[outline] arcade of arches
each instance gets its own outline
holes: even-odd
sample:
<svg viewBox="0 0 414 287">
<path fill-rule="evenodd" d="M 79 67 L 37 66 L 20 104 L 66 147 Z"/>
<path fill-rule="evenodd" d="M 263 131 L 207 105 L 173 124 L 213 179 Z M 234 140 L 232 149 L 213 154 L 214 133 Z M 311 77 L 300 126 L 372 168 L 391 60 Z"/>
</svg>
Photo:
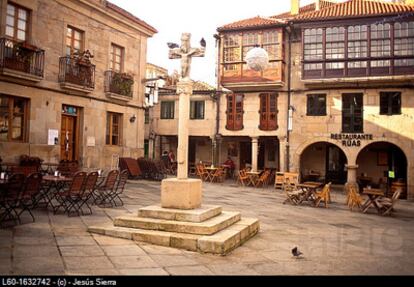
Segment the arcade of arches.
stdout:
<svg viewBox="0 0 414 287">
<path fill-rule="evenodd" d="M 407 158 L 401 148 L 394 144 L 385 142 L 375 142 L 365 147 L 359 151 L 356 161 L 357 173 L 356 179 L 360 189 L 369 186 L 382 189 L 388 194 L 392 194 L 397 189 L 402 189 L 401 199 L 407 199 L 408 165 Z M 345 184 L 347 181 L 347 156 L 343 150 L 337 145 L 327 142 L 316 142 L 306 147 L 300 156 L 300 160 L 299 167 L 301 179 L 305 181 L 316 181 L 331 182 L 335 184 Z"/>
</svg>

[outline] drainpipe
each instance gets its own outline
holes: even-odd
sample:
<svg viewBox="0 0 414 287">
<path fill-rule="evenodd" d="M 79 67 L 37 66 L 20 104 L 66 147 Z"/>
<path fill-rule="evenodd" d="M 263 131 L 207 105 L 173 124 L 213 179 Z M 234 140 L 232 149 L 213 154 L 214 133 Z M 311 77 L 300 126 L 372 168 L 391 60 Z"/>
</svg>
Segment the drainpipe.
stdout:
<svg viewBox="0 0 414 287">
<path fill-rule="evenodd" d="M 217 84 L 216 91 L 214 97 L 215 102 L 216 100 L 216 112 L 215 131 L 214 140 L 216 144 L 214 145 L 215 149 L 214 154 L 214 159 L 213 164 L 218 166 L 219 162 L 219 152 L 221 147 L 218 145 L 221 145 L 221 137 L 219 133 L 220 115 L 220 60 L 221 52 L 220 54 L 221 46 L 221 39 L 219 35 L 218 34 L 214 34 L 214 38 L 216 39 L 217 54 L 216 61 L 217 59 L 216 72 L 216 78 Z"/>
<path fill-rule="evenodd" d="M 291 107 L 291 60 L 292 53 L 291 52 L 291 35 L 293 27 L 292 23 L 289 22 L 286 30 L 288 33 L 288 80 L 287 78 L 288 84 L 287 90 L 288 94 L 287 105 L 288 106 L 287 113 L 287 120 L 286 141 L 286 163 L 285 168 L 288 173 L 290 170 L 290 127 L 289 125 L 290 117 L 291 112 L 292 114 Z"/>
</svg>

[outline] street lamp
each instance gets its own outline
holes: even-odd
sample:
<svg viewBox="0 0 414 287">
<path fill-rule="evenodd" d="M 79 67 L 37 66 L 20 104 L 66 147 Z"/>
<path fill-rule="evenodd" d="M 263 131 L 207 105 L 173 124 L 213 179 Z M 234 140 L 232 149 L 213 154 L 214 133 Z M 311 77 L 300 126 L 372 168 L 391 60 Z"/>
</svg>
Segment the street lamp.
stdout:
<svg viewBox="0 0 414 287">
<path fill-rule="evenodd" d="M 269 62 L 269 57 L 267 51 L 257 45 L 257 46 L 247 52 L 246 57 L 246 62 L 249 68 L 255 71 L 263 71 L 267 66 Z"/>
</svg>

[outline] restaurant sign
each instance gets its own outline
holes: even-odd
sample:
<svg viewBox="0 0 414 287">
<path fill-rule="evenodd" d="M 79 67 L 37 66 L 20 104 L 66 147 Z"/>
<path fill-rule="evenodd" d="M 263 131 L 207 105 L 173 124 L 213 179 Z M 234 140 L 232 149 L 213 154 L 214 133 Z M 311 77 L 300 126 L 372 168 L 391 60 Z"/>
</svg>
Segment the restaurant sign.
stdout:
<svg viewBox="0 0 414 287">
<path fill-rule="evenodd" d="M 360 147 L 361 145 L 361 141 L 366 140 L 373 140 L 373 135 L 371 134 L 348 134 L 342 133 L 340 134 L 331 134 L 331 139 L 338 140 L 340 140 L 343 146 L 350 147 Z"/>
</svg>

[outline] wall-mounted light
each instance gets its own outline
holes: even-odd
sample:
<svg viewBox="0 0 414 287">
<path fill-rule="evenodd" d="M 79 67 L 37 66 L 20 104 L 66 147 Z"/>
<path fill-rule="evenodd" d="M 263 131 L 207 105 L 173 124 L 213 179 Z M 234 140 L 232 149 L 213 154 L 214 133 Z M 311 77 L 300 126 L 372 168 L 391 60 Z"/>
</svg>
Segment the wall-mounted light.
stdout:
<svg viewBox="0 0 414 287">
<path fill-rule="evenodd" d="M 129 121 L 132 123 L 134 123 L 136 120 L 136 115 L 134 114 L 130 117 Z"/>
</svg>

